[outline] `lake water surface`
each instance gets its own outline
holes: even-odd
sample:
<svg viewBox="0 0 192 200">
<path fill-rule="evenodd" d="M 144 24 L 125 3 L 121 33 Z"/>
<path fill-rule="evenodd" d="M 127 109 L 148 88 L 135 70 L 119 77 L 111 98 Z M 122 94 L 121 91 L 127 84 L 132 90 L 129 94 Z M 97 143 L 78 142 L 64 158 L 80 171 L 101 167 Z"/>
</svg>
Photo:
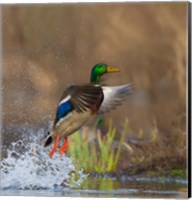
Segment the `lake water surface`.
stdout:
<svg viewBox="0 0 192 200">
<path fill-rule="evenodd" d="M 161 179 L 161 181 L 153 182 L 153 178 L 147 180 L 146 181 L 144 177 L 139 181 L 138 177 L 132 177 L 133 180 L 126 180 L 122 181 L 111 178 L 88 178 L 85 181 L 85 186 L 82 182 L 82 186 L 77 189 L 63 186 L 56 186 L 52 188 L 38 189 L 27 189 L 9 188 L 1 190 L 1 195 L 14 195 L 19 196 L 17 195 L 26 196 L 58 196 L 81 197 L 124 197 L 147 198 L 187 198 L 187 183 L 185 180 L 177 179 L 170 181 L 165 180 L 167 179 Z M 123 177 L 128 179 L 128 177 Z"/>
</svg>

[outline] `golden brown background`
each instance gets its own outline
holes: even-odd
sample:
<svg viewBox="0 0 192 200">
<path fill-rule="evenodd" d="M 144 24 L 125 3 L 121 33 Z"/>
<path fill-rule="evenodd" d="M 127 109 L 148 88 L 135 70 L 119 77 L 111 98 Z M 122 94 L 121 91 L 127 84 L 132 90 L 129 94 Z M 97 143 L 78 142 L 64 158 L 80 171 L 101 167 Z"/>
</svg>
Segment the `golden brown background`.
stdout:
<svg viewBox="0 0 192 200">
<path fill-rule="evenodd" d="M 150 133 L 155 121 L 159 131 L 159 137 L 163 138 L 164 152 L 171 152 L 162 157 L 178 159 L 185 161 L 186 88 L 187 42 L 187 2 L 177 2 L 173 3 L 92 3 L 86 4 L 82 3 L 42 5 L 2 5 L 3 51 L 3 120 L 4 126 L 12 123 L 21 124 L 28 123 L 40 125 L 54 119 L 56 107 L 64 88 L 71 83 L 85 83 L 89 81 L 91 68 L 96 63 L 102 62 L 121 69 L 121 73 L 106 75 L 108 85 L 119 85 L 129 83 L 134 83 L 134 92 L 122 106 L 107 115 L 118 125 L 127 117 L 132 131 L 136 134 L 142 129 L 146 137 Z M 152 147 L 148 152 L 154 151 Z"/>
</svg>

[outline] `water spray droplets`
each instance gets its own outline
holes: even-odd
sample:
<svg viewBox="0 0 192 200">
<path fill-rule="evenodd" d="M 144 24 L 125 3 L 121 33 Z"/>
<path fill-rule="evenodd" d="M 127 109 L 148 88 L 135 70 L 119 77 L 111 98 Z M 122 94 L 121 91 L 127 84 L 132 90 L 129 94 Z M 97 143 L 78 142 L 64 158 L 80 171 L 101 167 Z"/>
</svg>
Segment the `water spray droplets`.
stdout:
<svg viewBox="0 0 192 200">
<path fill-rule="evenodd" d="M 38 133 L 34 133 L 31 129 L 26 132 L 22 139 L 12 143 L 7 150 L 7 157 L 1 161 L 1 187 L 4 189 L 8 188 L 17 189 L 50 189 L 59 186 L 63 185 L 72 187 L 80 185 L 86 177 L 82 170 L 79 171 L 75 169 L 72 158 L 66 157 L 65 155 L 61 157 L 59 154 L 55 154 L 51 160 L 49 157 L 49 148 L 45 149 L 40 144 L 43 130 L 41 129 Z M 76 174 L 78 177 L 78 181 L 72 178 L 72 182 L 70 179 L 70 184 L 68 183 L 69 177 L 71 180 L 71 174 Z"/>
</svg>

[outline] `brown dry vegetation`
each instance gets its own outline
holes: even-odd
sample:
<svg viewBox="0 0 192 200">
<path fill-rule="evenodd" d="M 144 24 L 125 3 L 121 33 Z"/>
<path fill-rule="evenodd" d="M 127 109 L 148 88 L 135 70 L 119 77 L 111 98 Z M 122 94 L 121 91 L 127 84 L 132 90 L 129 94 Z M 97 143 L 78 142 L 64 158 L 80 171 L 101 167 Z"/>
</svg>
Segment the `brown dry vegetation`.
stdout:
<svg viewBox="0 0 192 200">
<path fill-rule="evenodd" d="M 137 134 L 141 128 L 143 130 L 144 138 L 148 136 L 155 120 L 159 131 L 158 140 L 152 144 L 144 144 L 140 147 L 135 146 L 137 154 L 133 157 L 144 156 L 145 160 L 149 158 L 149 166 L 169 162 L 171 167 L 174 162 L 179 166 L 185 166 L 186 108 L 186 84 L 187 46 L 187 2 L 177 2 L 173 3 L 149 3 L 79 4 L 45 5 L 15 5 L 3 6 L 2 12 L 3 44 L 3 99 L 4 125 L 11 123 L 26 123 L 41 124 L 49 120 L 53 119 L 58 101 L 63 90 L 67 84 L 88 82 L 90 70 L 95 63 L 102 62 L 122 68 L 119 74 L 106 75 L 108 85 L 118 85 L 133 82 L 135 90 L 126 103 L 108 115 L 118 126 L 127 116 L 132 132 Z M 124 161 L 123 170 L 131 165 L 128 157 Z"/>
</svg>

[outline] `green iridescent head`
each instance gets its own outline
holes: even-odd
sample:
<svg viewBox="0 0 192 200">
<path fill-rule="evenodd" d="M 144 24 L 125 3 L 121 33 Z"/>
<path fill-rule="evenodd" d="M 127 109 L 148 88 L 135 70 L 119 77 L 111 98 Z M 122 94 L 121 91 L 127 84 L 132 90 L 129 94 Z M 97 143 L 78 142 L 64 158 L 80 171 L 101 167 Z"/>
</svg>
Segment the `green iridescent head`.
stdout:
<svg viewBox="0 0 192 200">
<path fill-rule="evenodd" d="M 95 67 L 92 68 L 91 75 L 91 82 L 95 83 L 99 83 L 101 76 L 107 73 L 119 72 L 120 70 L 120 69 L 113 67 L 107 65 L 107 64 L 100 63 L 93 66 Z"/>
</svg>

